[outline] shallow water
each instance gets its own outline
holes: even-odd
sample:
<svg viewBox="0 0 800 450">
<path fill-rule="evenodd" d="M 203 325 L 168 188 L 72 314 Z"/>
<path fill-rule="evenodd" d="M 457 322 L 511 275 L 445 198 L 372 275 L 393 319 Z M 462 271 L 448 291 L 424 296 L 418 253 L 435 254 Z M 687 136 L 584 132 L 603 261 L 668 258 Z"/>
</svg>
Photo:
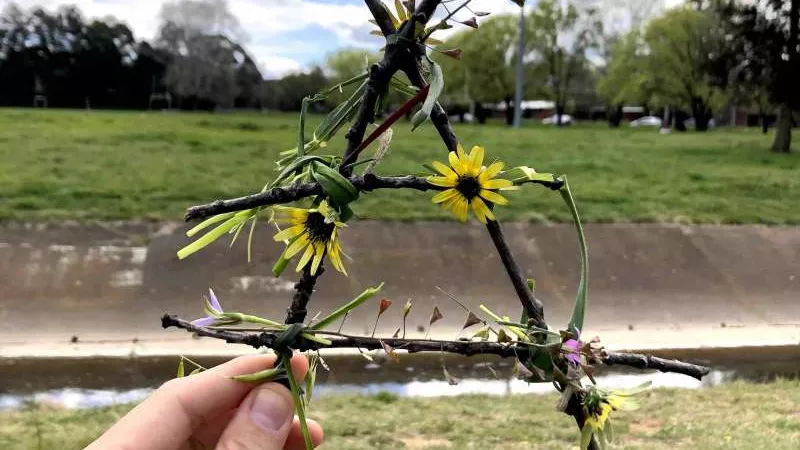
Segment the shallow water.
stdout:
<svg viewBox="0 0 800 450">
<path fill-rule="evenodd" d="M 348 394 L 368 395 L 385 392 L 411 397 L 431 397 L 475 394 L 488 395 L 545 394 L 555 391 L 550 383 L 530 384 L 510 377 L 512 361 L 498 358 L 473 358 L 427 354 L 423 355 L 403 355 L 399 363 L 393 363 L 377 354 L 372 362 L 358 355 L 340 355 L 324 357 L 331 371 L 320 370 L 315 394 L 322 396 Z M 0 411 L 21 408 L 31 402 L 66 408 L 86 408 L 133 402 L 143 399 L 156 387 L 174 375 L 177 359 L 164 357 L 148 358 L 139 357 L 131 359 L 109 358 L 27 359 L 0 359 Z M 610 388 L 630 388 L 649 380 L 656 387 L 699 389 L 739 380 L 754 382 L 767 382 L 779 377 L 800 378 L 800 346 L 766 348 L 703 350 L 661 352 L 659 356 L 682 359 L 712 366 L 712 372 L 701 381 L 683 375 L 639 371 L 616 367 L 599 369 L 597 380 L 600 385 Z M 442 364 L 460 382 L 452 387 L 445 381 Z M 203 358 L 196 362 L 207 367 L 221 363 L 225 359 Z"/>
</svg>

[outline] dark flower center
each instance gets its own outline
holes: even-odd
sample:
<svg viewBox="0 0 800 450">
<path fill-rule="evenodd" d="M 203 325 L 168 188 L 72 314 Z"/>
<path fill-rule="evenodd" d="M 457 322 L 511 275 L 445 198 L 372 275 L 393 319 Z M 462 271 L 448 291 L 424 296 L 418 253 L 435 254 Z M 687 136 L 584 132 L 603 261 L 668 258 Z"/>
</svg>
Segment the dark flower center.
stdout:
<svg viewBox="0 0 800 450">
<path fill-rule="evenodd" d="M 326 223 L 324 215 L 318 212 L 313 212 L 308 215 L 305 223 L 305 227 L 309 234 L 310 240 L 316 242 L 327 242 L 335 228 L 335 223 Z"/>
<path fill-rule="evenodd" d="M 466 198 L 470 200 L 478 196 L 481 190 L 481 187 L 478 181 L 475 177 L 460 177 L 456 185 L 456 189 Z"/>
</svg>

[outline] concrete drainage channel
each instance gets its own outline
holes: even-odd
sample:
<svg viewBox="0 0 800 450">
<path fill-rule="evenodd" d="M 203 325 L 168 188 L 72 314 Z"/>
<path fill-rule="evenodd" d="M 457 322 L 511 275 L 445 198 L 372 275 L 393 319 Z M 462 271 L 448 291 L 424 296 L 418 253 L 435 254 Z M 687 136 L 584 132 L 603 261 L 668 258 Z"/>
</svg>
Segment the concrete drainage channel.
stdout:
<svg viewBox="0 0 800 450">
<path fill-rule="evenodd" d="M 168 312 L 191 318 L 201 315 L 201 298 L 209 286 L 214 288 L 226 309 L 282 319 L 292 290 L 293 272 L 278 280 L 267 273 L 280 249 L 267 227 L 257 227 L 253 264 L 247 264 L 243 239 L 230 248 L 222 241 L 185 261 L 178 261 L 174 252 L 187 243 L 184 223 L 78 225 L 4 224 L 0 226 L 0 284 L 3 288 L 0 313 L 0 408 L 15 408 L 32 399 L 69 406 L 90 406 L 136 400 L 174 374 L 178 354 L 195 355 L 207 363 L 248 350 L 191 337 L 177 330 L 161 331 L 159 317 Z M 800 337 L 800 227 L 636 225 L 586 225 L 591 267 L 589 316 L 584 336 L 598 335 L 609 350 L 646 350 L 657 354 L 711 364 L 717 370 L 701 384 L 685 377 L 647 374 L 658 385 L 697 388 L 739 378 L 758 381 L 777 376 L 797 377 Z M 474 224 L 455 229 L 442 223 L 357 223 L 342 234 L 343 244 L 353 260 L 348 263 L 349 278 L 332 274 L 321 279 L 310 312 L 330 311 L 372 285 L 387 282 L 382 295 L 401 305 L 408 299 L 415 304 L 408 321 L 409 336 L 424 336 L 431 308 L 436 304 L 446 316 L 429 331 L 432 338 L 456 338 L 466 315 L 439 287 L 475 311 L 484 303 L 500 314 L 518 317 L 520 307 L 482 227 Z M 440 355 L 404 357 L 399 365 L 370 363 L 359 356 L 329 356 L 332 372 L 320 376 L 319 394 L 389 391 L 401 395 L 497 394 L 550 391 L 550 386 L 530 386 L 508 379 L 509 361 L 446 359 L 447 369 L 462 381 L 452 388 L 443 381 Z M 569 316 L 579 277 L 576 240 L 571 225 L 505 224 L 510 243 L 527 275 L 534 278 L 551 327 L 564 326 Z M 358 334 L 370 333 L 376 310 L 365 305 L 349 318 L 343 331 Z M 391 335 L 401 321 L 398 307 L 384 314 L 376 335 Z M 607 371 L 605 385 L 635 385 L 641 381 L 628 373 Z M 486 365 L 490 364 L 500 378 L 495 380 Z"/>
</svg>

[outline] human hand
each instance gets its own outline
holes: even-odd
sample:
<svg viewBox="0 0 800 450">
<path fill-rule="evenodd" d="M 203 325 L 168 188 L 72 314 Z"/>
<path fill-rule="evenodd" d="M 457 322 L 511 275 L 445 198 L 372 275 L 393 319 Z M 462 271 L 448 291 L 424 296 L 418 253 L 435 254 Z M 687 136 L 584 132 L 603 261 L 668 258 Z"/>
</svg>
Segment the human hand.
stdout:
<svg viewBox="0 0 800 450">
<path fill-rule="evenodd" d="M 240 357 L 201 373 L 167 382 L 86 448 L 86 450 L 181 450 L 207 449 L 228 450 L 236 449 L 251 450 L 305 450 L 298 419 L 294 417 L 294 407 L 289 390 L 277 383 L 256 384 L 232 380 L 231 376 L 254 373 L 273 366 L 276 360 L 275 355 L 252 355 Z M 308 360 L 297 354 L 292 357 L 292 370 L 298 379 L 303 379 L 308 369 Z M 319 423 L 309 420 L 308 424 L 314 445 L 318 446 L 323 441 L 323 432 Z"/>
</svg>

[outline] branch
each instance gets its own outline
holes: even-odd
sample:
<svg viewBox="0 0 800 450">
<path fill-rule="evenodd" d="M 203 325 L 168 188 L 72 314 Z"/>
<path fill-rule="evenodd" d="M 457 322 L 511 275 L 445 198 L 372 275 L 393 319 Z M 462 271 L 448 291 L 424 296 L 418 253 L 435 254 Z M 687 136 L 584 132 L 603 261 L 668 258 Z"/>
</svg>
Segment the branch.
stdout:
<svg viewBox="0 0 800 450">
<path fill-rule="evenodd" d="M 435 12 L 442 0 L 422 0 L 417 6 L 415 10 L 414 14 L 418 21 L 424 25 L 429 21 Z"/>
<path fill-rule="evenodd" d="M 706 367 L 675 360 L 666 359 L 642 354 L 614 353 L 609 353 L 603 361 L 607 366 L 618 365 L 622 365 L 642 369 L 649 369 L 658 370 L 662 372 L 679 373 L 700 380 L 709 373 L 710 369 Z"/>
<path fill-rule="evenodd" d="M 369 9 L 378 26 L 385 37 L 397 32 L 392 21 L 388 13 L 380 0 L 363 0 Z"/>
<path fill-rule="evenodd" d="M 216 201 L 206 204 L 188 207 L 184 217 L 186 221 L 207 218 L 219 214 L 250 209 L 262 206 L 290 203 L 307 197 L 324 194 L 323 188 L 317 183 L 313 182 L 281 187 L 243 197 Z M 420 191 L 437 190 L 444 190 L 444 188 L 431 185 L 422 177 L 412 175 L 387 177 L 369 174 L 362 176 L 355 176 L 348 178 L 356 189 L 362 192 L 367 192 L 379 189 L 411 189 Z M 555 182 L 539 181 L 534 182 L 552 189 L 558 189 L 561 185 L 561 180 L 556 180 Z"/>
<path fill-rule="evenodd" d="M 506 242 L 501 228 L 499 222 L 492 220 L 487 220 L 486 227 L 499 254 L 520 301 L 530 320 L 538 327 L 547 329 L 547 325 L 544 319 L 543 305 L 534 295 L 528 287 L 525 279 Z"/>
<path fill-rule="evenodd" d="M 523 359 L 536 348 L 520 343 L 505 343 L 474 341 L 454 341 L 414 339 L 361 337 L 332 332 L 316 331 L 315 334 L 326 337 L 331 341 L 331 345 L 323 345 L 309 340 L 299 340 L 293 348 L 299 351 L 318 350 L 328 348 L 358 348 L 366 350 L 383 349 L 383 343 L 410 353 L 429 352 L 444 352 L 468 356 L 479 355 L 496 355 L 504 358 L 517 357 Z M 229 343 L 242 344 L 257 348 L 273 348 L 280 333 L 267 331 L 257 332 L 222 330 L 197 326 L 175 315 L 163 315 L 162 320 L 162 328 L 174 327 L 186 330 L 201 336 L 224 340 Z M 602 360 L 605 365 L 623 365 L 641 369 L 655 369 L 665 372 L 677 373 L 690 376 L 699 380 L 709 373 L 710 368 L 674 360 L 669 360 L 645 355 L 621 353 L 610 353 Z"/>
<path fill-rule="evenodd" d="M 301 323 L 305 320 L 307 313 L 306 307 L 312 294 L 317 278 L 323 274 L 324 270 L 321 264 L 318 268 L 316 274 L 312 275 L 310 271 L 311 264 L 308 264 L 304 267 L 301 279 L 294 285 L 295 293 L 293 297 L 291 306 L 287 310 L 287 317 L 285 321 L 286 324 Z"/>
</svg>

